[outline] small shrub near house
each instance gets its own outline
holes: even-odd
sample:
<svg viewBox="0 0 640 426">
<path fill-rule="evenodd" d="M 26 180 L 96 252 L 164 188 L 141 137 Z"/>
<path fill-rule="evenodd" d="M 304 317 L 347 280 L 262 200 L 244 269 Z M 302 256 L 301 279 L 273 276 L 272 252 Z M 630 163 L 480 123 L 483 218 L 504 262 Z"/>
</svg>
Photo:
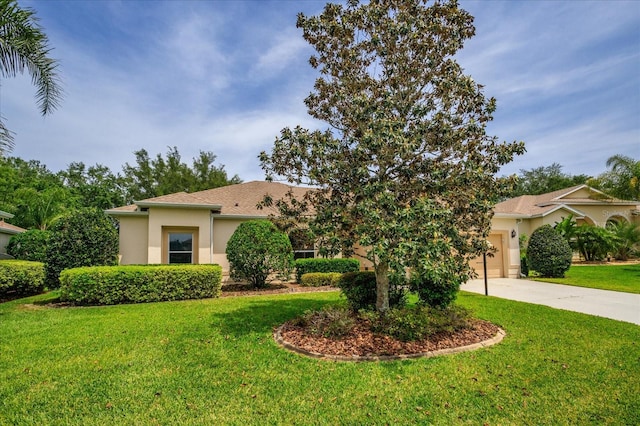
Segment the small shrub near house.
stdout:
<svg viewBox="0 0 640 426">
<path fill-rule="evenodd" d="M 334 272 L 316 272 L 314 273 L 307 273 L 302 276 L 300 282 L 302 286 L 312 287 L 329 286 L 337 286 L 342 276 L 342 273 Z"/>
<path fill-rule="evenodd" d="M 343 274 L 338 284 L 342 293 L 346 298 L 349 306 L 353 311 L 366 310 L 374 310 L 376 303 L 376 279 L 375 272 L 371 271 L 362 271 L 358 272 L 350 272 Z M 404 287 L 405 282 L 392 276 L 390 278 L 389 303 L 391 308 L 404 306 L 406 303 L 406 293 Z"/>
<path fill-rule="evenodd" d="M 45 275 L 44 264 L 40 262 L 27 261 L 21 260 L 0 260 L 0 298 L 32 295 L 41 293 L 45 287 Z"/>
<path fill-rule="evenodd" d="M 39 262 L 46 262 L 46 249 L 50 233 L 47 231 L 32 229 L 12 236 L 7 247 L 7 253 L 17 259 Z"/>
<path fill-rule="evenodd" d="M 535 271 L 543 277 L 564 277 L 564 275 L 571 265 L 572 254 L 572 250 L 567 241 L 554 228 L 549 225 L 543 225 L 535 230 L 531 236 L 527 250 L 528 265 L 530 269 Z"/>
<path fill-rule="evenodd" d="M 226 254 L 230 265 L 230 275 L 232 279 L 251 282 L 255 288 L 264 288 L 270 279 L 288 279 L 293 265 L 293 251 L 288 235 L 278 230 L 272 222 L 265 220 L 254 220 L 241 223 L 227 242 Z"/>
<path fill-rule="evenodd" d="M 219 265 L 128 265 L 124 266 L 113 266 L 87 267 L 67 269 L 60 274 L 60 294 L 61 300 L 83 305 L 108 305 L 126 303 L 137 303 L 209 298 L 219 297 L 221 289 L 222 270 Z"/>
<path fill-rule="evenodd" d="M 297 282 L 301 283 L 301 278 L 304 274 L 311 273 L 324 273 L 333 272 L 337 273 L 358 272 L 360 269 L 360 262 L 356 259 L 349 259 L 337 258 L 333 259 L 319 258 L 315 258 L 311 259 L 298 259 L 295 261 L 296 277 Z"/>
<path fill-rule="evenodd" d="M 421 273 L 415 273 L 410 276 L 409 285 L 410 290 L 418 295 L 420 302 L 430 307 L 445 308 L 455 301 L 458 292 L 460 287 L 460 283 L 456 281 L 456 278 L 452 276 L 449 279 L 426 272 Z"/>
<path fill-rule="evenodd" d="M 60 272 L 68 268 L 74 268 L 88 266 L 108 266 L 117 264 L 118 244 L 118 234 L 114 222 L 101 211 L 96 209 L 87 209 L 74 212 L 56 221 L 50 229 L 51 233 L 47 246 L 46 255 L 46 280 L 48 288 L 56 288 L 60 286 L 59 278 Z"/>
<path fill-rule="evenodd" d="M 441 308 L 436 308 L 425 305 L 418 305 L 397 309 L 392 309 L 382 315 L 376 312 L 372 314 L 370 319 L 372 331 L 390 336 L 402 341 L 415 341 L 424 339 L 441 332 L 451 333 L 469 327 L 472 316 L 470 311 L 462 306 L 452 305 Z"/>
</svg>

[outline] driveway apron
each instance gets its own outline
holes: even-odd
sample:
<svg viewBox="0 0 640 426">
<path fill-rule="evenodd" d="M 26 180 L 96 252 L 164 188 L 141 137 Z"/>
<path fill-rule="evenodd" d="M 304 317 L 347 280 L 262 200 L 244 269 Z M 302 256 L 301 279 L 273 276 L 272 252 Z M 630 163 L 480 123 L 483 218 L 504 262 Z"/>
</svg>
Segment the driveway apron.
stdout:
<svg viewBox="0 0 640 426">
<path fill-rule="evenodd" d="M 640 325 L 640 294 L 635 294 L 547 283 L 522 279 L 498 278 L 500 279 L 488 279 L 488 295 L 506 299 L 526 302 L 613 319 Z M 461 286 L 461 290 L 476 293 L 484 294 L 485 290 L 484 279 L 478 279 L 469 281 Z"/>
</svg>

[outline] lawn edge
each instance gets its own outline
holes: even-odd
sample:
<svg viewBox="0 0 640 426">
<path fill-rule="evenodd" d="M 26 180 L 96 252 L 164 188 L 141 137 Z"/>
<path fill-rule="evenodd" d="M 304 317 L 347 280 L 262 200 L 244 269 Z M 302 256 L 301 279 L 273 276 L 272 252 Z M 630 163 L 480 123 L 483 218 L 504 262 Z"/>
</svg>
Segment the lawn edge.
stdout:
<svg viewBox="0 0 640 426">
<path fill-rule="evenodd" d="M 330 361 L 355 362 L 380 361 L 391 361 L 434 357 L 455 354 L 475 350 L 494 345 L 501 342 L 506 335 L 506 333 L 502 328 L 498 328 L 496 335 L 486 340 L 468 345 L 457 347 L 411 354 L 359 356 L 359 355 L 348 356 L 342 355 L 332 355 L 309 351 L 298 347 L 284 339 L 281 334 L 281 331 L 284 326 L 284 323 L 274 331 L 273 336 L 276 343 L 285 349 L 304 356 L 312 358 Z"/>
</svg>

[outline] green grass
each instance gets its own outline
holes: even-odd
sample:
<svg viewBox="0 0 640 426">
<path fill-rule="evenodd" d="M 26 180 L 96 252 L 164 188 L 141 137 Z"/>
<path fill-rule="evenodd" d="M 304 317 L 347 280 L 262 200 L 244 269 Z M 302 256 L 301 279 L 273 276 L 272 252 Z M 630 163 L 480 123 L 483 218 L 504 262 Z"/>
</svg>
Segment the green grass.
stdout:
<svg viewBox="0 0 640 426">
<path fill-rule="evenodd" d="M 300 294 L 83 308 L 55 308 L 24 306 L 25 300 L 0 304 L 0 424 L 26 425 L 171 425 L 382 424 L 532 424 L 541 425 L 586 424 L 640 424 L 640 326 L 529 304 L 461 292 L 458 302 L 506 329 L 507 335 L 500 344 L 481 350 L 443 357 L 394 362 L 346 363 L 309 359 L 279 348 L 272 339 L 273 328 L 307 310 L 339 301 L 338 293 Z M 27 301 L 42 300 L 53 296 L 40 296 Z"/>
<path fill-rule="evenodd" d="M 624 292 L 640 294 L 640 263 L 636 264 L 620 265 L 585 265 L 571 266 L 563 278 L 531 278 L 529 279 L 540 281 L 591 288 Z"/>
</svg>

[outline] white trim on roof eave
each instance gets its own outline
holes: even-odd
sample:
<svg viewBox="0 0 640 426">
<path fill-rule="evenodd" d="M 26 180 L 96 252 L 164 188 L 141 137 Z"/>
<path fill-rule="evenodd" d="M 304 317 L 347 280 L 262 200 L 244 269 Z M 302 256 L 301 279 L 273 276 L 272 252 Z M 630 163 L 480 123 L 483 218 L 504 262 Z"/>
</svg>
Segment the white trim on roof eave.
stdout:
<svg viewBox="0 0 640 426">
<path fill-rule="evenodd" d="M 216 219 L 221 219 L 225 220 L 226 219 L 231 220 L 235 219 L 242 220 L 264 220 L 268 219 L 272 216 L 270 215 L 265 215 L 261 216 L 255 215 L 245 215 L 223 214 L 219 214 L 215 213 L 211 215 Z"/>
<path fill-rule="evenodd" d="M 532 217 L 529 215 L 518 213 L 494 213 L 493 218 L 506 219 L 527 219 Z"/>
<path fill-rule="evenodd" d="M 589 186 L 586 184 L 581 184 L 581 185 L 574 189 L 575 190 L 570 191 L 552 199 L 554 201 L 558 201 L 562 199 L 564 197 L 580 190 L 586 188 L 590 191 L 595 192 L 604 196 L 610 199 L 614 199 L 615 198 L 610 195 L 605 193 Z"/>
<path fill-rule="evenodd" d="M 150 212 L 146 211 L 128 211 L 108 210 L 104 210 L 105 214 L 113 216 L 148 216 Z"/>
<path fill-rule="evenodd" d="M 13 218 L 14 216 L 13 214 L 0 210 L 0 218 L 9 219 Z"/>
<path fill-rule="evenodd" d="M 576 219 L 582 219 L 587 216 L 585 213 L 566 205 L 567 204 L 558 204 L 556 207 L 548 211 L 539 214 L 534 217 L 543 217 L 548 215 L 561 209 L 564 209 L 570 212 L 574 215 Z"/>
<path fill-rule="evenodd" d="M 219 204 L 203 204 L 181 203 L 159 202 L 136 201 L 133 203 L 140 207 L 148 208 L 153 207 L 176 208 L 197 209 L 221 210 L 223 206 Z"/>
<path fill-rule="evenodd" d="M 0 233 L 9 234 L 14 235 L 19 234 L 26 231 L 27 230 L 22 230 L 22 231 L 5 228 L 1 228 L 0 226 Z"/>
</svg>

